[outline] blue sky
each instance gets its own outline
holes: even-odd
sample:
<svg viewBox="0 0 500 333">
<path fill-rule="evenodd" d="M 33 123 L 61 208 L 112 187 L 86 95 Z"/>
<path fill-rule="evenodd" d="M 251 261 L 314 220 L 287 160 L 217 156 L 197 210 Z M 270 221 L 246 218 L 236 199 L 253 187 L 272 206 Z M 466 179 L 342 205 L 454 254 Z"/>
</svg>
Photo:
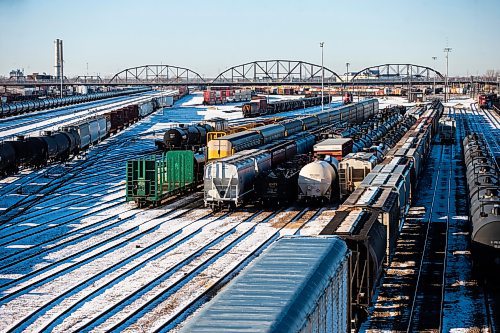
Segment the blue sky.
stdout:
<svg viewBox="0 0 500 333">
<path fill-rule="evenodd" d="M 54 0 L 0 0 L 0 75 L 6 75 L 12 68 L 24 68 L 26 72 L 53 72 L 53 39 L 62 38 L 64 42 L 65 75 L 85 74 L 87 62 L 90 74 L 111 75 L 124 68 L 148 64 L 168 64 L 187 67 L 207 76 L 213 76 L 228 67 L 255 60 L 281 59 L 302 60 L 320 64 L 321 60 L 319 41 L 325 41 L 325 66 L 339 73 L 345 72 L 345 62 L 350 62 L 352 70 L 389 62 L 413 63 L 433 66 L 432 56 L 437 56 L 436 68 L 443 72 L 445 67 L 443 48 L 447 45 L 454 49 L 450 55 L 450 75 L 474 75 L 483 73 L 488 69 L 500 69 L 500 0 L 432 0 L 394 1 L 385 0 L 331 1 L 262 0 L 244 1 L 217 0 L 167 1 L 92 0 L 84 1 Z"/>
</svg>

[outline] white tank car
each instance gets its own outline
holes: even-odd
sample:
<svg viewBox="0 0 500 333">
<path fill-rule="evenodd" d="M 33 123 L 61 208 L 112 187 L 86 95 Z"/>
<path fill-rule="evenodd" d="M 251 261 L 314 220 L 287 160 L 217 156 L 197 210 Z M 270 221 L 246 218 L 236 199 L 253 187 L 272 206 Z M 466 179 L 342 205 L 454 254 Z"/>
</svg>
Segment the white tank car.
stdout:
<svg viewBox="0 0 500 333">
<path fill-rule="evenodd" d="M 334 189 L 334 185 L 337 178 L 338 161 L 334 158 L 329 161 L 321 160 L 317 160 L 310 163 L 303 167 L 299 173 L 298 183 L 299 191 L 299 200 L 305 201 L 310 200 L 324 200 L 328 201 L 331 200 Z"/>
</svg>

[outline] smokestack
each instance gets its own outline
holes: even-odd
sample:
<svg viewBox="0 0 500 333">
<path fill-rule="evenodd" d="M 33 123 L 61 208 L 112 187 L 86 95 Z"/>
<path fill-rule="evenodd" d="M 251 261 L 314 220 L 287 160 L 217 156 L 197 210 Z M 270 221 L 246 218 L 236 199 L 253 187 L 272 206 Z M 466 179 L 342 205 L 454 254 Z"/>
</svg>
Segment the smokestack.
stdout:
<svg viewBox="0 0 500 333">
<path fill-rule="evenodd" d="M 63 75 L 63 49 L 62 40 L 58 39 L 57 38 L 54 42 L 55 61 L 54 65 L 55 69 L 55 76 L 58 80 L 62 79 Z"/>
</svg>

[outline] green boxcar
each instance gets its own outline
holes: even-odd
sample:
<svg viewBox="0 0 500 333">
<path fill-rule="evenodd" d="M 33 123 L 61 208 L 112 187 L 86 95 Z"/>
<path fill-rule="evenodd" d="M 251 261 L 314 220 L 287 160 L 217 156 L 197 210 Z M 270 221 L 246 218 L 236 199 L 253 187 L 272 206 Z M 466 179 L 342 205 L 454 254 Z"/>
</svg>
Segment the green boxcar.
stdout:
<svg viewBox="0 0 500 333">
<path fill-rule="evenodd" d="M 140 207 L 145 205 L 152 204 L 155 206 L 166 198 L 184 191 L 192 189 L 196 186 L 197 181 L 195 171 L 195 159 L 193 151 L 170 151 L 160 157 L 153 156 L 136 160 L 127 161 L 126 173 L 127 177 L 126 186 L 126 201 L 135 201 Z"/>
</svg>

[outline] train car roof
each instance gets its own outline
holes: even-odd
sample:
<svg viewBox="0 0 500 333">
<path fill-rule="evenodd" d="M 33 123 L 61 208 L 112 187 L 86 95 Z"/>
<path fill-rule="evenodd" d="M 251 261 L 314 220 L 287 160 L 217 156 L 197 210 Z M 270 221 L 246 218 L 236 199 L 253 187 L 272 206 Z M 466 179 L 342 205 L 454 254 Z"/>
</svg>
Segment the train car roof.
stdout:
<svg viewBox="0 0 500 333">
<path fill-rule="evenodd" d="M 267 249 L 235 278 L 199 312 L 195 315 L 181 331 L 193 333 L 200 332 L 296 332 L 302 329 L 307 319 L 307 314 L 312 312 L 325 289 L 330 283 L 331 279 L 340 274 L 339 267 L 347 260 L 349 251 L 344 241 L 334 236 L 310 237 L 298 236 L 289 236 L 278 240 Z"/>
</svg>

